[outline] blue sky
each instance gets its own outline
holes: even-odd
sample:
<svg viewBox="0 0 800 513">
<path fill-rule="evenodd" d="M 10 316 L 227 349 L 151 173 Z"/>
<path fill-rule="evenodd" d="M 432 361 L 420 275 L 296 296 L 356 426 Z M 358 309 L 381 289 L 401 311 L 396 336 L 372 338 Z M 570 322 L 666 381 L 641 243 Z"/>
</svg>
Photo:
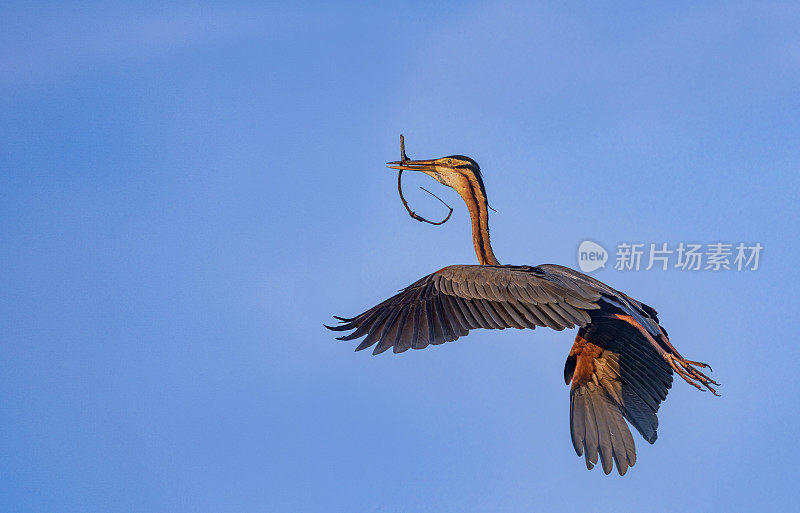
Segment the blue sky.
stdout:
<svg viewBox="0 0 800 513">
<path fill-rule="evenodd" d="M 425 2 L 363 6 L 355 3 L 90 5 L 62 3 L 0 7 L 0 412 L 0 510 L 9 511 L 593 511 L 785 509 L 795 493 L 794 450 L 800 400 L 797 379 L 798 192 L 800 165 L 800 9 L 791 2 L 673 3 L 668 7 L 626 1 L 600 7 L 520 2 Z M 501 263 L 577 265 L 577 244 L 588 238 L 611 248 L 619 242 L 759 242 L 765 247 L 757 272 L 597 271 L 596 277 L 656 307 L 676 346 L 688 357 L 712 362 L 724 396 L 715 398 L 677 381 L 660 412 L 659 440 L 651 447 L 636 434 L 638 464 L 623 478 L 586 470 L 570 444 L 563 366 L 574 332 L 479 331 L 458 342 L 400 355 L 357 353 L 321 326 L 335 315 L 356 314 L 436 268 L 475 261 L 466 210 L 456 194 L 420 176 L 408 178 L 407 195 L 415 210 L 435 218 L 444 208 L 414 186 L 426 185 L 456 207 L 451 221 L 438 228 L 409 220 L 396 196 L 395 175 L 382 165 L 397 158 L 401 131 L 411 158 L 467 153 L 481 164 L 490 201 L 499 212 L 490 218 L 495 252 Z"/>
</svg>

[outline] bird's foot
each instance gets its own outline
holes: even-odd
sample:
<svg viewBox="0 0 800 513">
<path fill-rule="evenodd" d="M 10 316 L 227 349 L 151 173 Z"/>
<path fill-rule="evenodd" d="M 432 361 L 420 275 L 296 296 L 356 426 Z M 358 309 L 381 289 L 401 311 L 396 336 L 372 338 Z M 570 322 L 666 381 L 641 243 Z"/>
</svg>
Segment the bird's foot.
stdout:
<svg viewBox="0 0 800 513">
<path fill-rule="evenodd" d="M 676 357 L 674 354 L 666 353 L 664 359 L 676 373 L 688 383 L 702 391 L 704 387 L 713 393 L 714 395 L 719 396 L 715 389 L 712 385 L 717 386 L 721 385 L 695 367 L 712 369 L 709 365 L 705 363 L 688 360 L 680 357 Z"/>
</svg>

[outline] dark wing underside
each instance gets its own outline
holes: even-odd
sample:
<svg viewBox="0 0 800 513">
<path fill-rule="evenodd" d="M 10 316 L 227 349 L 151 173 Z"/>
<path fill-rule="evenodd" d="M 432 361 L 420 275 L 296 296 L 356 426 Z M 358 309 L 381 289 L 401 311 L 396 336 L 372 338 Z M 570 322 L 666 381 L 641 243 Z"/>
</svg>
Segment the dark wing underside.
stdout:
<svg viewBox="0 0 800 513">
<path fill-rule="evenodd" d="M 575 280 L 564 274 L 559 266 L 516 266 L 454 265 L 426 276 L 380 304 L 353 318 L 338 318 L 343 323 L 329 329 L 340 331 L 355 330 L 339 340 L 351 340 L 366 336 L 356 350 L 361 350 L 377 344 L 372 354 L 378 354 L 392 347 L 397 354 L 410 348 L 421 349 L 431 344 L 440 344 L 468 334 L 469 330 L 480 328 L 494 329 L 547 327 L 559 330 L 588 324 L 591 320 L 588 312 L 598 309 L 601 293 L 593 287 L 592 282 Z"/>
<path fill-rule="evenodd" d="M 565 366 L 565 381 L 572 382 L 570 401 L 570 422 L 572 442 L 578 455 L 585 455 L 587 467 L 591 469 L 597 462 L 599 456 L 606 475 L 610 472 L 614 461 L 621 476 L 629 466 L 633 466 L 636 460 L 634 442 L 624 419 L 631 423 L 650 444 L 654 443 L 657 436 L 658 420 L 656 414 L 672 383 L 672 371 L 637 328 L 622 320 L 598 317 L 588 326 L 581 329 Z"/>
</svg>

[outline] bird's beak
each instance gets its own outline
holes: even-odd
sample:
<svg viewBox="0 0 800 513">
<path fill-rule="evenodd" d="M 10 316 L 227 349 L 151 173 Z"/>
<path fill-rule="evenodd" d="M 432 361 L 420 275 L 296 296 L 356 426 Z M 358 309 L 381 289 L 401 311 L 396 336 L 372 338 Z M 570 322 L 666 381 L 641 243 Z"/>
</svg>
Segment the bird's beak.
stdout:
<svg viewBox="0 0 800 513">
<path fill-rule="evenodd" d="M 406 170 L 426 172 L 433 171 L 435 168 L 435 160 L 404 160 L 406 161 L 387 162 L 387 167 L 391 169 L 402 170 Z"/>
</svg>

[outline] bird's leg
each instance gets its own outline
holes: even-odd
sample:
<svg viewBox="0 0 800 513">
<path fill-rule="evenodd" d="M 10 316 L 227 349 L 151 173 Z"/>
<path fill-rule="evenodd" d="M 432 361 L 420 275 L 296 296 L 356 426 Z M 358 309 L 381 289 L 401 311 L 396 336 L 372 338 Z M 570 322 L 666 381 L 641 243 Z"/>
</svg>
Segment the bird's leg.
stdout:
<svg viewBox="0 0 800 513">
<path fill-rule="evenodd" d="M 718 383 L 693 366 L 697 365 L 706 369 L 711 367 L 701 362 L 696 362 L 684 359 L 668 353 L 663 356 L 665 360 L 676 373 L 688 383 L 702 391 L 704 387 L 717 396 L 719 395 L 712 385 L 719 386 Z"/>
<path fill-rule="evenodd" d="M 709 364 L 702 362 L 689 360 L 681 356 L 679 352 L 672 345 L 661 327 L 659 326 L 661 333 L 659 337 L 666 346 L 671 349 L 671 353 L 666 353 L 662 355 L 673 370 L 687 382 L 702 391 L 702 386 L 704 386 L 715 395 L 720 396 L 711 385 L 720 386 L 718 383 L 694 367 L 707 368 L 713 371 Z"/>
<path fill-rule="evenodd" d="M 674 348 L 662 331 L 660 337 L 664 343 L 672 352 L 667 352 L 650 334 L 642 325 L 631 316 L 616 314 L 610 314 L 605 317 L 617 319 L 625 322 L 636 328 L 651 344 L 655 348 L 658 353 L 677 374 L 688 383 L 703 392 L 703 386 L 717 396 L 720 396 L 711 385 L 719 386 L 721 385 L 694 367 L 695 366 L 712 369 L 709 365 L 702 362 L 698 362 L 685 359 Z"/>
<path fill-rule="evenodd" d="M 703 368 L 707 368 L 711 371 L 713 371 L 713 370 L 709 364 L 702 362 L 688 360 L 684 360 L 689 364 Z"/>
</svg>

